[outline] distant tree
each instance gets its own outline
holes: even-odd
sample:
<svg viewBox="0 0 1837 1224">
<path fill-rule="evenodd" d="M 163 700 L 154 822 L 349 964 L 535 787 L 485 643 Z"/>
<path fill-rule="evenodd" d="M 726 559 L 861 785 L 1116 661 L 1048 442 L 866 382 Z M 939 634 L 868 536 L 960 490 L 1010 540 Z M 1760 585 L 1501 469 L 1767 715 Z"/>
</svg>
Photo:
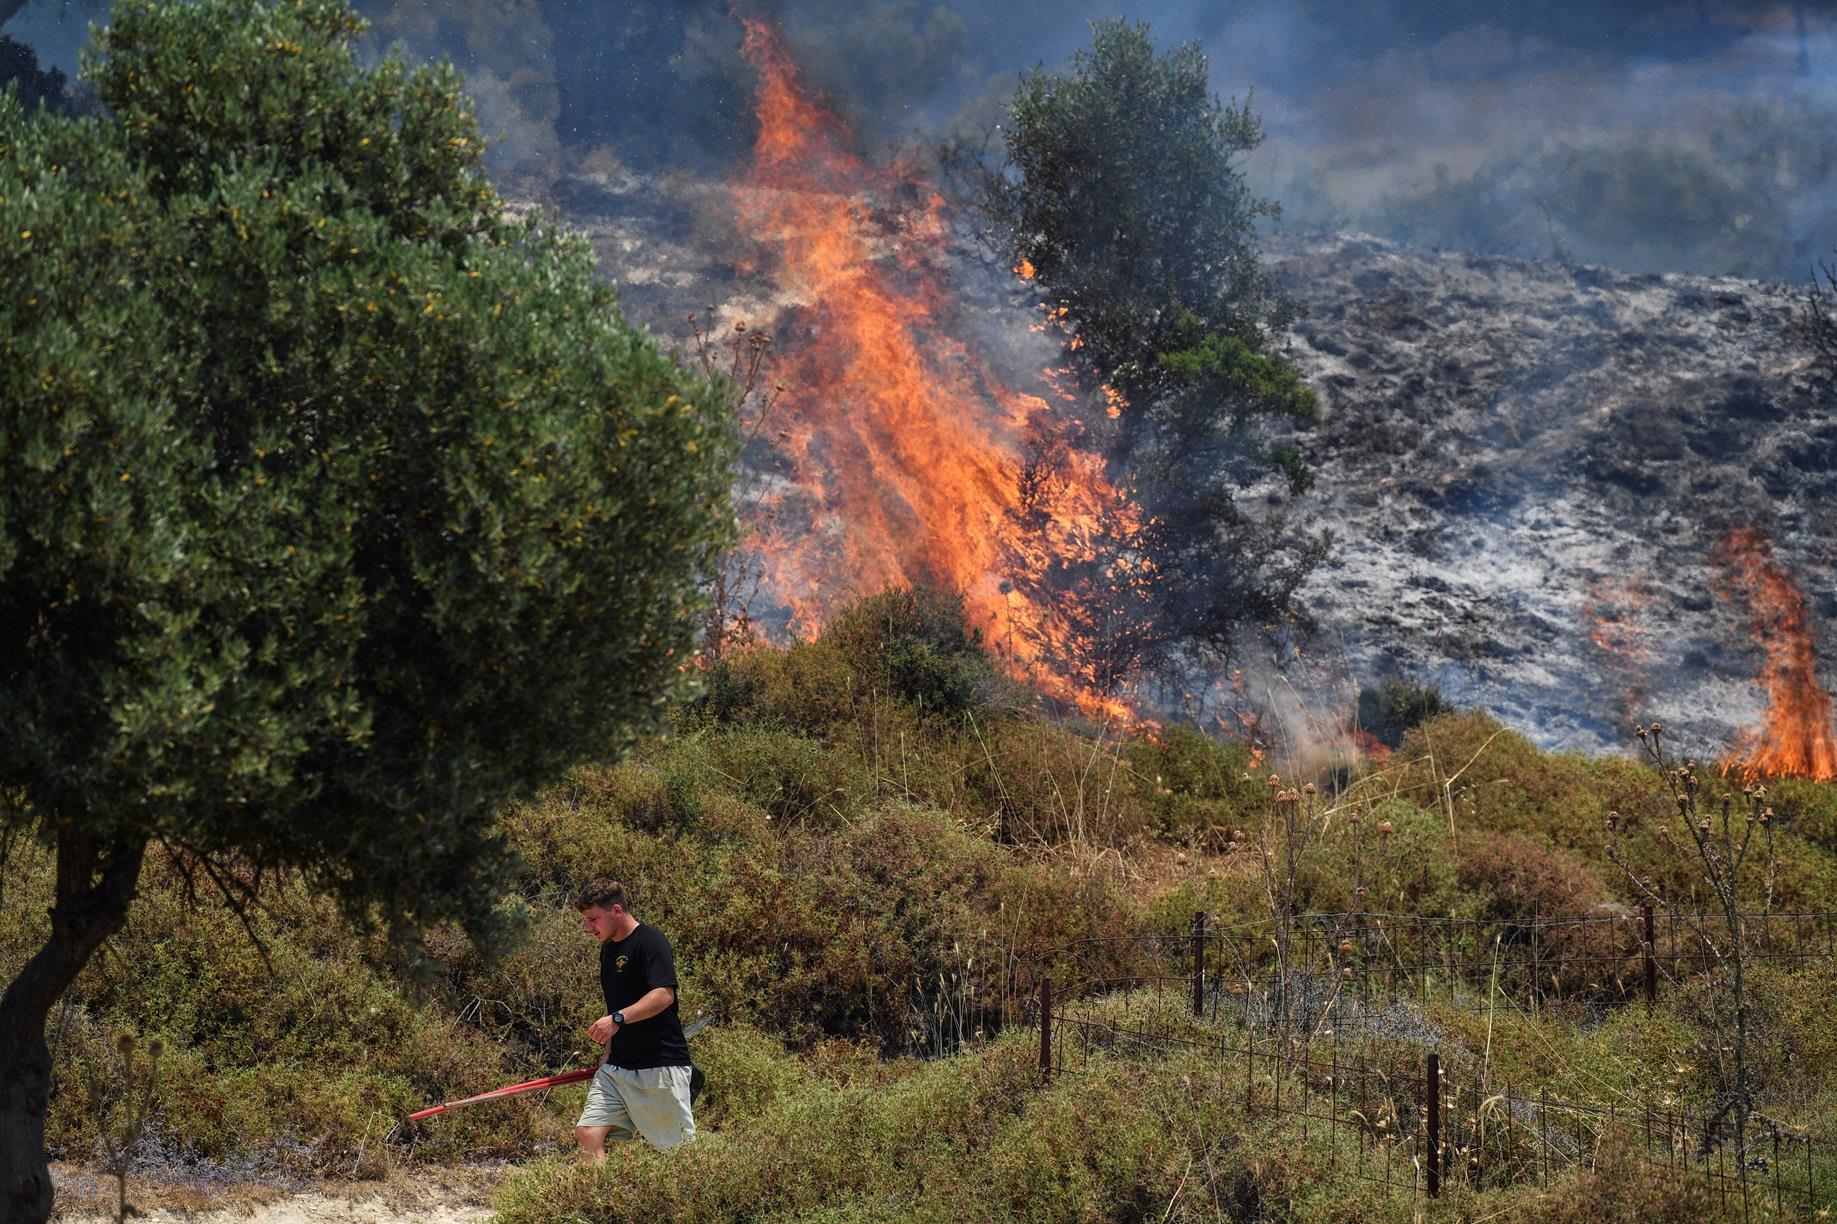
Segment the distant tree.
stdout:
<svg viewBox="0 0 1837 1224">
<path fill-rule="evenodd" d="M 12 89 L 18 102 L 28 110 L 42 103 L 61 108 L 66 104 L 65 90 L 66 78 L 55 66 L 48 71 L 41 70 L 36 53 L 28 46 L 0 33 L 0 90 Z"/>
<path fill-rule="evenodd" d="M 726 393 L 684 369 L 621 317 L 583 239 L 510 217 L 479 169 L 479 136 L 451 68 L 358 67 L 351 47 L 362 26 L 340 0 L 118 0 L 98 58 L 87 66 L 108 116 L 77 121 L 0 101 L 0 845 L 33 836 L 56 853 L 56 896 L 41 949 L 7 971 L 0 1007 L 0 1218 L 42 1221 L 52 1203 L 41 1138 L 51 1070 L 44 1032 L 48 1011 L 104 941 L 126 923 L 144 858 L 159 852 L 202 888 L 245 903 L 265 871 L 294 868 L 360 922 L 385 926 L 409 943 L 426 924 L 454 921 L 485 947 L 503 933 L 497 908 L 508 855 L 492 813 L 570 761 L 608 752 L 661 708 L 691 644 L 697 581 L 729 538 L 730 411 Z"/>
<path fill-rule="evenodd" d="M 1067 334 L 1067 363 L 1120 395 L 1111 458 L 1152 522 L 1125 546 L 1144 556 L 1157 580 L 1143 587 L 1154 632 L 1138 638 L 1141 657 L 1162 662 L 1193 648 L 1228 654 L 1238 628 L 1281 618 L 1297 586 L 1324 554 L 1327 541 L 1295 535 L 1265 494 L 1254 511 L 1241 497 L 1247 487 L 1274 474 L 1274 490 L 1299 494 L 1314 478 L 1296 450 L 1271 443 L 1260 426 L 1268 420 L 1304 423 L 1316 414 L 1316 399 L 1272 345 L 1296 312 L 1257 257 L 1253 225 L 1275 208 L 1253 197 L 1233 162 L 1261 141 L 1260 126 L 1248 106 L 1223 105 L 1209 87 L 1206 56 L 1193 44 L 1159 55 L 1142 23 L 1094 23 L 1092 46 L 1074 56 L 1068 74 L 1030 71 L 1009 104 L 1000 162 L 973 161 L 968 169 L 1000 254 L 1033 282 Z M 964 157 L 947 152 L 947 160 L 962 170 Z"/>
</svg>

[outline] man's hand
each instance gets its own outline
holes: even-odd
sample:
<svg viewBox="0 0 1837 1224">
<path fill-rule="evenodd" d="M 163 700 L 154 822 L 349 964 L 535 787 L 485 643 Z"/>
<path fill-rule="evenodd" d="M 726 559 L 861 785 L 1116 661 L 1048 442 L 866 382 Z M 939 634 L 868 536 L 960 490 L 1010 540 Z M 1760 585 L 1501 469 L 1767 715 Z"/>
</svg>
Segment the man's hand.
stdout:
<svg viewBox="0 0 1837 1224">
<path fill-rule="evenodd" d="M 595 1021 L 590 1028 L 589 1037 L 595 1044 L 604 1045 L 610 1041 L 617 1027 L 611 1015 L 606 1015 Z"/>
</svg>

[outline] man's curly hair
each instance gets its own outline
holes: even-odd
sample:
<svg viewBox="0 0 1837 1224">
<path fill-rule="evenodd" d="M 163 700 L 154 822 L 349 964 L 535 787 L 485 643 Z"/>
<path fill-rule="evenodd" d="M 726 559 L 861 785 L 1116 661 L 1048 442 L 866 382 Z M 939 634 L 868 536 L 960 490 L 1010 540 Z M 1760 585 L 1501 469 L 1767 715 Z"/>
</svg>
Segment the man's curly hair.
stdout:
<svg viewBox="0 0 1837 1224">
<path fill-rule="evenodd" d="M 575 902 L 577 910 L 582 911 L 595 907 L 609 910 L 614 904 L 629 909 L 623 887 L 619 882 L 605 877 L 595 877 L 581 886 Z"/>
</svg>

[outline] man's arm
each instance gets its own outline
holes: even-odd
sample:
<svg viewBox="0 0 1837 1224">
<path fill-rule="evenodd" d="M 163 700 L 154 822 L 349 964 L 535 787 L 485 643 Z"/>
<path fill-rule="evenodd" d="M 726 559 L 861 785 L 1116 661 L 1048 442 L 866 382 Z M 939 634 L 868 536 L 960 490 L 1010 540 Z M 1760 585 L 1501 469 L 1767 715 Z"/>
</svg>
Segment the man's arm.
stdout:
<svg viewBox="0 0 1837 1224">
<path fill-rule="evenodd" d="M 627 1024 L 650 1018 L 669 1007 L 675 1000 L 675 991 L 669 987 L 656 987 L 648 992 L 637 1001 L 621 1010 Z M 601 1017 L 591 1026 L 589 1034 L 591 1040 L 602 1045 L 610 1041 L 616 1029 L 611 1015 Z"/>
<path fill-rule="evenodd" d="M 651 990 L 634 1003 L 621 1010 L 627 1023 L 637 1022 L 651 1017 L 668 1008 L 675 1000 L 675 992 L 671 987 L 660 986 Z"/>
</svg>

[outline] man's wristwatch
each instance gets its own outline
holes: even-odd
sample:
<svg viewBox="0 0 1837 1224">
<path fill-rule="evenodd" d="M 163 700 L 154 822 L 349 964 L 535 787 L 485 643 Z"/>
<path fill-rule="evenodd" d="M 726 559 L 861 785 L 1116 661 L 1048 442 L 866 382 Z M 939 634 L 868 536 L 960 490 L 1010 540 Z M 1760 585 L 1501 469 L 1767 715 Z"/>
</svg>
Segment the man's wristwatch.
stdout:
<svg viewBox="0 0 1837 1224">
<path fill-rule="evenodd" d="M 615 1025 L 622 1028 L 626 1022 L 622 1011 L 618 1011 L 613 1014 L 611 1018 Z"/>
</svg>

